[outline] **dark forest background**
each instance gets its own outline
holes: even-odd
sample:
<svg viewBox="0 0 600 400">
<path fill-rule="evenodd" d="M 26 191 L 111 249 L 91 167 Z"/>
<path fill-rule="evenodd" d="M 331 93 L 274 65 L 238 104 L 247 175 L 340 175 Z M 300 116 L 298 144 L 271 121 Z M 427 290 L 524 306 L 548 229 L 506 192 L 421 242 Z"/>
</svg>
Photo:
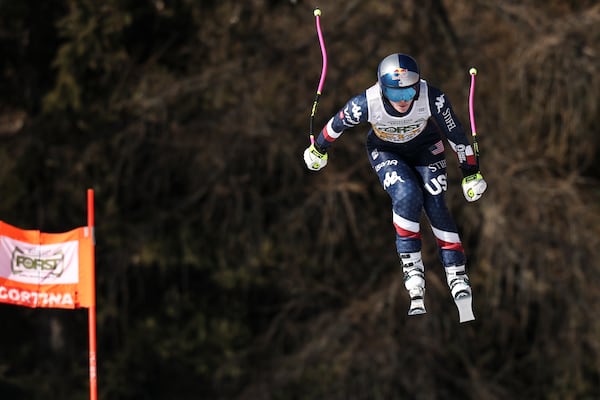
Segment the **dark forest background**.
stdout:
<svg viewBox="0 0 600 400">
<path fill-rule="evenodd" d="M 24 229 L 61 232 L 86 224 L 86 188 L 96 190 L 98 353 L 98 384 L 100 399 L 266 399 L 587 399 L 600 398 L 600 174 L 599 170 L 600 6 L 597 1 L 539 0 L 280 1 L 110 0 L 0 0 L 0 219 Z M 395 248 L 390 204 L 368 163 L 364 147 L 366 128 L 348 132 L 332 147 L 328 168 L 316 174 L 306 170 L 301 154 L 308 143 L 309 117 L 322 65 L 312 9 L 319 5 L 329 58 L 327 80 L 315 120 L 318 128 L 351 97 L 374 83 L 378 61 L 392 52 L 408 52 L 419 61 L 424 79 L 445 91 L 468 130 L 469 67 L 478 67 L 475 105 L 482 171 L 490 187 L 480 202 L 469 204 L 462 197 L 458 168 L 450 152 L 448 200 L 467 250 L 477 321 L 460 325 L 425 220 L 424 224 L 428 315 L 407 318 L 407 300 Z M 87 311 L 40 310 L 0 305 L 0 399 L 88 399 Z"/>
</svg>

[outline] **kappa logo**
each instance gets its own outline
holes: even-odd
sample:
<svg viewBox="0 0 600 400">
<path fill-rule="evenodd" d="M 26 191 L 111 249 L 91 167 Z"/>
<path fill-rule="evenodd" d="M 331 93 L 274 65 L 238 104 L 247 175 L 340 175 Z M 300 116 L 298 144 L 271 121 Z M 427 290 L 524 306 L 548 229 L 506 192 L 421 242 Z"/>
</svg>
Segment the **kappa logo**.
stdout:
<svg viewBox="0 0 600 400">
<path fill-rule="evenodd" d="M 362 115 L 362 110 L 361 106 L 352 101 L 350 110 L 347 106 L 343 112 L 344 118 L 343 122 L 345 126 L 352 127 L 360 123 L 360 119 Z"/>
<path fill-rule="evenodd" d="M 437 109 L 437 113 L 441 113 L 440 112 L 445 105 L 445 95 L 443 94 L 435 98 L 435 104 Z"/>
<path fill-rule="evenodd" d="M 383 180 L 384 189 L 386 189 L 391 186 L 397 183 L 397 182 L 401 182 L 404 183 L 405 181 L 398 175 L 396 171 L 392 171 L 394 172 L 388 172 L 386 173 L 384 181 Z"/>
<path fill-rule="evenodd" d="M 361 106 L 360 106 L 354 102 L 352 102 L 352 114 L 357 124 L 360 120 L 361 115 L 362 117 L 362 110 Z"/>
<path fill-rule="evenodd" d="M 379 156 L 378 150 L 376 149 L 375 149 L 371 152 L 371 156 L 373 160 L 376 160 Z"/>
</svg>

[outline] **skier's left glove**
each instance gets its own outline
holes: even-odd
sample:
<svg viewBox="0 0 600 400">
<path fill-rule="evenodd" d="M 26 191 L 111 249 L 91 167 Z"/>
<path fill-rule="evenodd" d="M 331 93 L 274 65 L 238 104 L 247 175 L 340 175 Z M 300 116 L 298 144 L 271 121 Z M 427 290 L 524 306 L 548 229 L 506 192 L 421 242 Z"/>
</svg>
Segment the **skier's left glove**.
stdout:
<svg viewBox="0 0 600 400">
<path fill-rule="evenodd" d="M 312 143 L 304 152 L 304 160 L 307 166 L 307 168 L 313 171 L 317 171 L 323 168 L 327 165 L 328 155 L 326 151 L 316 147 L 315 143 Z"/>
<path fill-rule="evenodd" d="M 479 171 L 475 174 L 464 177 L 462 181 L 462 185 L 463 193 L 467 201 L 472 202 L 476 201 L 480 198 L 487 188 L 487 184 Z"/>
</svg>

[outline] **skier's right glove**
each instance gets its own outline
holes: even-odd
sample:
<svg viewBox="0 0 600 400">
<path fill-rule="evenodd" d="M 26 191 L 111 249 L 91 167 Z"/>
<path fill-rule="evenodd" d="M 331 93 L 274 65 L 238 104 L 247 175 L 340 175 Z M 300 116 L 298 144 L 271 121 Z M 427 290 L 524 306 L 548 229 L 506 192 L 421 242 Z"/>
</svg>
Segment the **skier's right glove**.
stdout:
<svg viewBox="0 0 600 400">
<path fill-rule="evenodd" d="M 310 143 L 312 144 L 304 151 L 304 160 L 306 164 L 307 168 L 313 171 L 317 171 L 323 168 L 327 165 L 328 156 L 326 151 L 317 148 L 314 143 Z"/>
<path fill-rule="evenodd" d="M 463 193 L 467 201 L 473 202 L 479 199 L 485 191 L 487 187 L 487 183 L 483 178 L 480 172 L 463 178 L 462 185 Z"/>
</svg>

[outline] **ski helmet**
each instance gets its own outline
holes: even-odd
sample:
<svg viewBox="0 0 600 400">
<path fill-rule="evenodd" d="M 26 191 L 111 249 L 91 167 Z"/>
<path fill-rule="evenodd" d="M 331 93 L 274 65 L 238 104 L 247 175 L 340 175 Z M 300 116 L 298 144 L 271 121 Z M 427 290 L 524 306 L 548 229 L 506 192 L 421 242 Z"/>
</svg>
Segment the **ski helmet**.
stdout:
<svg viewBox="0 0 600 400">
<path fill-rule="evenodd" d="M 411 101 L 418 93 L 420 78 L 420 74 L 418 65 L 414 59 L 408 55 L 400 53 L 396 53 L 386 56 L 380 63 L 378 67 L 378 81 L 383 94 L 388 100 L 396 102 L 399 101 Z"/>
</svg>

